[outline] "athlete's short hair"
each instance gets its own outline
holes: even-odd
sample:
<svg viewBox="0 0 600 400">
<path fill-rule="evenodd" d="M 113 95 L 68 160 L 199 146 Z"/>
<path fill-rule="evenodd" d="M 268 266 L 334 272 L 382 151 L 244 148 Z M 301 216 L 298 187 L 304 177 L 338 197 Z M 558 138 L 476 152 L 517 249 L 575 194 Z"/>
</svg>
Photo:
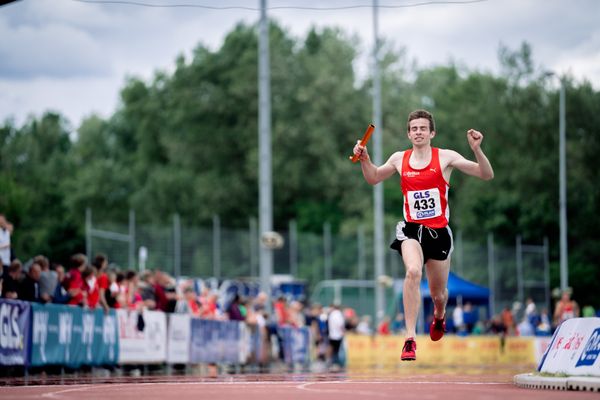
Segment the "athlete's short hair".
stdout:
<svg viewBox="0 0 600 400">
<path fill-rule="evenodd" d="M 407 124 L 407 131 L 411 130 L 410 129 L 410 122 L 415 119 L 424 118 L 428 120 L 430 125 L 430 131 L 435 131 L 435 124 L 433 116 L 431 113 L 425 110 L 421 109 L 413 111 L 409 114 Z"/>
</svg>

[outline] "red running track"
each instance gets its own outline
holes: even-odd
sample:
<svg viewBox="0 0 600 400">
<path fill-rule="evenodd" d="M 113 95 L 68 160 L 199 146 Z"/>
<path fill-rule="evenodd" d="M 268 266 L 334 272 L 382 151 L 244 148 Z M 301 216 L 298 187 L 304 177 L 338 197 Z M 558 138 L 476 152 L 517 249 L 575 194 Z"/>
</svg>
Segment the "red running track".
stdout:
<svg viewBox="0 0 600 400">
<path fill-rule="evenodd" d="M 168 400 L 198 400 L 202 399 L 219 400 L 266 400 L 309 399 L 332 400 L 367 399 L 396 399 L 417 400 L 440 399 L 446 400 L 495 399 L 502 400 L 525 399 L 529 400 L 600 399 L 599 393 L 523 389 L 512 385 L 513 374 L 506 373 L 492 374 L 488 373 L 480 375 L 448 373 L 410 374 L 405 371 L 401 374 L 378 374 L 374 372 L 363 374 L 286 374 L 228 375 L 213 379 L 202 377 L 154 377 L 97 379 L 92 383 L 80 383 L 76 381 L 56 381 L 51 385 L 11 386 L 0 387 L 0 400 Z"/>
</svg>

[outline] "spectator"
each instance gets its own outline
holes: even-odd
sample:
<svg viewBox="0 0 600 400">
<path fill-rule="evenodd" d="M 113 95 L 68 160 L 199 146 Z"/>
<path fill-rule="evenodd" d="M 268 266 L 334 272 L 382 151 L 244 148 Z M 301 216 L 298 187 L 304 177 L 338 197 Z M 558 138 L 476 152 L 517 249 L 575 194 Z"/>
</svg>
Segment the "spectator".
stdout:
<svg viewBox="0 0 600 400">
<path fill-rule="evenodd" d="M 219 317 L 218 310 L 218 306 L 217 302 L 219 297 L 206 288 L 205 293 L 204 302 L 201 296 L 201 317 L 209 319 L 216 319 Z"/>
<path fill-rule="evenodd" d="M 183 291 L 184 298 L 177 303 L 176 312 L 188 314 L 195 317 L 201 317 L 201 307 L 198 301 L 197 302 L 197 297 L 193 287 L 187 286 Z"/>
<path fill-rule="evenodd" d="M 530 297 L 526 299 L 525 316 L 531 320 L 533 318 L 537 315 L 537 310 L 536 305 L 532 298 Z"/>
<path fill-rule="evenodd" d="M 120 291 L 119 286 L 117 282 L 117 272 L 111 269 L 106 271 L 108 282 L 108 289 L 105 290 L 105 300 L 107 305 L 111 308 L 116 308 L 114 309 L 120 308 L 120 304 L 118 299 Z"/>
<path fill-rule="evenodd" d="M 175 286 L 175 281 L 166 273 L 160 270 L 156 270 L 154 278 L 154 285 L 156 304 L 156 309 L 166 312 L 173 312 L 178 301 L 178 297 Z"/>
<path fill-rule="evenodd" d="M 36 262 L 32 263 L 27 274 L 21 283 L 19 287 L 18 298 L 21 300 L 33 302 L 41 302 L 42 300 L 40 296 L 40 287 L 39 282 L 41 274 L 41 266 Z"/>
<path fill-rule="evenodd" d="M 144 303 L 141 295 L 139 291 L 139 286 L 138 282 L 139 280 L 137 272 L 130 270 L 128 270 L 125 276 L 126 287 L 125 292 L 125 297 L 126 307 L 131 310 L 135 310 L 139 311 L 143 310 Z"/>
<path fill-rule="evenodd" d="M 548 312 L 545 308 L 540 312 L 539 322 L 535 329 L 536 335 L 541 335 L 546 336 L 551 334 L 552 332 L 551 322 L 548 313 Z"/>
<path fill-rule="evenodd" d="M 520 337 L 521 336 L 533 336 L 535 335 L 535 331 L 528 317 L 525 315 L 522 320 L 517 326 L 517 331 Z"/>
<path fill-rule="evenodd" d="M 4 214 L 0 213 L 0 263 L 2 267 L 2 275 L 3 277 L 8 274 L 8 269 L 11 263 L 11 236 L 12 230 Z"/>
<path fill-rule="evenodd" d="M 53 296 L 58 280 L 56 271 L 50 269 L 50 264 L 48 258 L 42 255 L 39 255 L 34 258 L 34 262 L 36 262 L 40 265 L 41 269 L 41 273 L 39 282 L 40 290 L 40 297 L 43 303 L 49 303 L 53 301 Z"/>
<path fill-rule="evenodd" d="M 341 369 L 342 365 L 340 357 L 340 350 L 345 334 L 345 320 L 338 304 L 333 304 L 328 319 L 328 326 L 329 340 L 331 351 L 331 358 L 330 363 L 333 370 Z"/>
<path fill-rule="evenodd" d="M 109 288 L 109 280 L 107 272 L 108 264 L 108 260 L 106 255 L 100 253 L 96 255 L 92 264 L 96 271 L 97 284 L 98 288 L 98 304 L 103 308 L 106 313 L 110 307 L 107 300 Z"/>
<path fill-rule="evenodd" d="M 83 287 L 82 273 L 87 265 L 87 259 L 85 255 L 79 253 L 72 256 L 70 260 L 70 267 L 67 280 L 67 290 L 70 297 L 68 304 L 82 306 L 87 304 L 86 294 Z"/>
<path fill-rule="evenodd" d="M 287 301 L 284 296 L 279 296 L 273 306 L 275 314 L 276 321 L 278 326 L 284 326 L 288 324 L 288 320 Z"/>
<path fill-rule="evenodd" d="M 559 325 L 566 320 L 572 318 L 579 317 L 580 313 L 578 303 L 571 299 L 571 290 L 564 290 L 562 293 L 561 299 L 557 302 L 555 307 L 554 318 L 555 326 Z"/>
<path fill-rule="evenodd" d="M 405 331 L 405 324 L 404 315 L 402 312 L 398 312 L 391 325 L 391 330 L 393 334 L 403 334 Z"/>
<path fill-rule="evenodd" d="M 261 312 L 265 311 L 268 298 L 267 294 L 264 292 L 259 292 L 257 296 L 255 298 L 253 302 L 253 308 L 255 312 Z M 208 291 L 208 288 L 204 290 Z"/>
<path fill-rule="evenodd" d="M 492 334 L 498 335 L 500 339 L 500 349 L 501 353 L 504 353 L 506 341 L 507 329 L 504 324 L 502 315 L 494 315 L 491 321 L 490 320 L 490 325 L 487 331 Z M 504 309 L 509 311 L 507 312 L 511 311 L 508 307 Z"/>
<path fill-rule="evenodd" d="M 585 318 L 594 317 L 596 316 L 596 312 L 593 306 L 591 305 L 587 305 L 583 307 L 582 312 L 582 316 Z"/>
<path fill-rule="evenodd" d="M 98 281 L 96 277 L 96 269 L 91 266 L 86 266 L 82 272 L 81 277 L 83 282 L 82 289 L 85 294 L 84 296 L 86 300 L 84 305 L 92 309 L 96 308 L 99 302 L 100 296 L 99 290 Z"/>
<path fill-rule="evenodd" d="M 65 271 L 63 266 L 59 264 L 54 264 L 53 268 L 57 275 L 57 284 L 55 285 L 55 289 L 52 298 L 53 303 L 62 304 L 67 304 L 70 298 L 69 294 L 65 288 L 66 280 L 66 276 Z"/>
<path fill-rule="evenodd" d="M 18 295 L 20 283 L 22 279 L 22 263 L 17 258 L 11 262 L 3 281 L 2 288 L 2 298 L 15 299 L 19 297 Z"/>
<path fill-rule="evenodd" d="M 367 335 L 372 335 L 371 320 L 371 316 L 369 315 L 365 315 L 363 316 L 362 316 L 358 325 L 357 326 L 356 331 L 358 334 Z"/>
<path fill-rule="evenodd" d="M 478 320 L 475 324 L 474 329 L 473 327 L 472 334 L 475 335 L 480 335 L 484 333 L 485 327 L 483 323 L 483 322 Z"/>
<path fill-rule="evenodd" d="M 385 315 L 382 320 L 379 324 L 377 329 L 377 333 L 380 335 L 390 335 L 391 331 L 390 327 L 391 321 L 390 317 L 387 315 Z"/>
<path fill-rule="evenodd" d="M 240 308 L 241 299 L 239 295 L 239 294 L 236 293 L 227 309 L 227 315 L 229 320 L 240 321 L 244 321 L 245 317 L 242 312 Z"/>
<path fill-rule="evenodd" d="M 355 310 L 353 308 L 347 307 L 343 309 L 343 314 L 345 321 L 345 331 L 348 332 L 355 332 L 356 326 L 358 325 L 359 321 L 358 317 Z"/>
<path fill-rule="evenodd" d="M 501 315 L 495 314 L 490 321 L 490 324 L 488 330 L 489 333 L 496 334 L 503 336 L 506 336 L 507 331 L 506 327 L 503 322 L 503 319 Z"/>
<path fill-rule="evenodd" d="M 302 327 L 306 325 L 306 320 L 303 311 L 304 306 L 301 302 L 297 301 L 292 301 L 289 307 L 288 312 L 288 321 L 292 327 Z"/>
<path fill-rule="evenodd" d="M 470 302 L 466 302 L 463 312 L 463 319 L 466 331 L 470 334 L 472 333 L 474 327 L 478 320 L 478 310 L 473 308 L 472 304 Z"/>
<path fill-rule="evenodd" d="M 321 319 L 321 316 L 323 312 L 323 307 L 318 303 L 313 303 L 305 318 L 305 323 L 309 328 L 317 354 L 317 359 L 320 361 L 326 361 L 327 346 L 326 333 L 325 325 Z"/>
<path fill-rule="evenodd" d="M 115 304 L 115 308 L 124 309 L 128 308 L 127 302 L 127 298 L 128 282 L 126 276 L 124 272 L 116 272 L 116 278 L 115 282 L 118 289 L 116 297 L 117 303 Z"/>
<path fill-rule="evenodd" d="M 464 312 L 461 303 L 457 304 L 453 311 L 452 317 L 455 333 L 459 335 L 464 334 L 466 330 L 465 328 L 464 321 Z"/>
<path fill-rule="evenodd" d="M 155 284 L 155 274 L 151 271 L 144 271 L 141 275 L 141 279 L 139 283 L 139 291 L 145 306 L 148 309 L 153 310 L 157 309 L 157 304 Z"/>
<path fill-rule="evenodd" d="M 502 322 L 505 328 L 507 336 L 508 335 L 513 335 L 515 332 L 515 326 L 513 314 L 511 310 L 507 305 L 503 310 L 501 314 Z"/>
</svg>

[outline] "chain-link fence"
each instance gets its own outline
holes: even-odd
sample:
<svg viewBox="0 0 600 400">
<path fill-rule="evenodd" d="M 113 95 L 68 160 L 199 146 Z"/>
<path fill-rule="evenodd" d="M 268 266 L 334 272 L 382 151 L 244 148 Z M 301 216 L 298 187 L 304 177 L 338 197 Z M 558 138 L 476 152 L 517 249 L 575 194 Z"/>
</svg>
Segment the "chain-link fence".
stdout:
<svg viewBox="0 0 600 400">
<path fill-rule="evenodd" d="M 135 215 L 131 213 L 128 225 L 93 221 L 89 210 L 86 230 L 88 256 L 101 252 L 122 269 L 158 268 L 177 276 L 226 279 L 237 278 L 259 278 L 258 256 L 259 236 L 256 219 L 249 219 L 247 230 L 222 228 L 219 217 L 214 216 L 212 226 L 204 227 L 189 227 L 175 215 L 171 223 L 160 226 L 135 223 Z M 497 313 L 505 306 L 512 307 L 514 302 L 524 303 L 529 296 L 539 305 L 550 310 L 548 243 L 546 239 L 541 240 L 542 244 L 524 244 L 518 236 L 514 246 L 499 246 L 490 233 L 487 238 L 487 244 L 477 240 L 464 239 L 461 232 L 455 232 L 454 252 L 452 262 L 452 270 L 465 279 L 491 289 L 491 311 Z M 288 230 L 281 233 L 285 240 L 283 248 L 274 251 L 274 273 L 306 281 L 310 290 L 321 281 L 339 279 L 365 281 L 374 281 L 373 235 L 361 226 L 355 232 L 332 235 L 329 226 L 325 223 L 322 233 L 297 232 L 295 221 L 290 221 Z M 403 262 L 397 252 L 390 250 L 386 252 L 386 274 L 396 279 L 404 276 Z M 388 227 L 391 242 L 395 227 Z"/>
</svg>

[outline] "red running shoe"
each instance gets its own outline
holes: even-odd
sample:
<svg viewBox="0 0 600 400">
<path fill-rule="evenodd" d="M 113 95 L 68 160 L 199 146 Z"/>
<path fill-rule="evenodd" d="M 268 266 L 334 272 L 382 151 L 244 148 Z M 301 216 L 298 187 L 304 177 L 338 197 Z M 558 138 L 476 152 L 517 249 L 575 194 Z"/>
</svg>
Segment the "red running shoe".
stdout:
<svg viewBox="0 0 600 400">
<path fill-rule="evenodd" d="M 444 316 L 444 317 L 440 319 L 434 317 L 429 329 L 430 337 L 432 341 L 436 341 L 440 340 L 443 336 L 446 330 L 445 315 Z"/>
<path fill-rule="evenodd" d="M 416 360 L 416 350 L 417 346 L 415 341 L 413 337 L 406 339 L 402 352 L 401 356 L 401 360 L 404 361 L 412 361 Z"/>
</svg>

